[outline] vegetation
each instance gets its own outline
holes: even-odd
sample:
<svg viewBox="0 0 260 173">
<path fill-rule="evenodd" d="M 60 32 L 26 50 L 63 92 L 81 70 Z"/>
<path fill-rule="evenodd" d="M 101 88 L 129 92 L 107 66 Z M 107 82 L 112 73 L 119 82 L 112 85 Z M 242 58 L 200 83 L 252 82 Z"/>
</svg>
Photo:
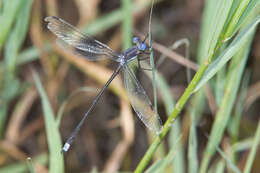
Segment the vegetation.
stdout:
<svg viewBox="0 0 260 173">
<path fill-rule="evenodd" d="M 0 3 L 0 76 L 0 173 L 11 172 L 19 173 L 26 172 L 48 172 L 52 173 L 92 171 L 115 172 L 125 171 L 144 172 L 175 172 L 181 173 L 232 172 L 259 172 L 258 162 L 260 133 L 259 108 L 259 98 L 260 92 L 258 65 L 259 61 L 257 27 L 260 20 L 260 0 L 213 0 L 189 2 L 166 1 L 154 1 L 152 20 L 149 26 L 149 12 L 152 4 L 151 0 L 136 1 L 126 0 L 118 1 L 112 0 L 106 1 L 88 0 L 88 4 L 84 1 L 43 1 L 21 0 L 17 1 L 3 0 Z M 107 61 L 92 62 L 57 47 L 53 36 L 47 29 L 43 19 L 47 16 L 58 16 L 81 28 L 83 32 L 97 37 L 116 51 L 125 50 L 131 46 L 133 35 L 144 35 L 151 30 L 153 42 L 151 42 L 153 52 L 150 64 L 157 69 L 137 74 L 148 93 L 153 94 L 155 109 L 163 120 L 164 125 L 161 134 L 157 136 L 146 129 L 137 119 L 128 101 L 121 77 L 116 78 L 105 93 L 102 99 L 85 123 L 69 153 L 61 154 L 62 145 L 83 115 L 100 88 L 105 84 L 116 64 Z M 175 44 L 172 48 L 168 45 L 184 36 L 189 38 L 191 59 L 185 59 L 185 53 Z M 186 68 L 192 69 L 192 79 L 187 83 Z M 176 53 L 177 49 L 182 53 Z M 154 87 L 146 87 L 153 84 Z"/>
</svg>

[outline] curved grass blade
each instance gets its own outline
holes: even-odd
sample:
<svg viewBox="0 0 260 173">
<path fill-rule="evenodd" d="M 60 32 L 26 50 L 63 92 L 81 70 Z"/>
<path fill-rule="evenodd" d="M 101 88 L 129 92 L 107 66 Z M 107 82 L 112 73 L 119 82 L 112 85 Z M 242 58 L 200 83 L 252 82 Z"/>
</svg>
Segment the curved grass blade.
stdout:
<svg viewBox="0 0 260 173">
<path fill-rule="evenodd" d="M 258 0 L 250 0 L 249 4 L 245 4 L 245 2 L 244 1 L 240 1 L 247 7 L 244 10 L 242 15 L 237 16 L 238 19 L 235 21 L 238 23 L 235 23 L 235 27 L 233 28 L 232 29 L 232 33 L 229 33 L 225 34 L 224 39 L 224 41 L 229 39 L 233 37 L 243 25 L 243 24 L 249 20 L 252 16 L 253 15 L 257 13 L 259 13 L 260 9 L 260 1 Z"/>
<path fill-rule="evenodd" d="M 229 67 L 229 71 L 227 75 L 227 81 L 225 89 L 225 93 L 217 113 L 210 133 L 209 140 L 203 155 L 202 163 L 200 168 L 200 172 L 203 173 L 207 171 L 207 168 L 211 159 L 216 151 L 216 147 L 218 146 L 221 141 L 224 131 L 226 128 L 228 121 L 230 117 L 234 102 L 237 95 L 237 93 L 242 76 L 242 75 L 244 71 L 248 56 L 254 32 L 252 32 L 249 36 L 248 41 L 250 42 L 244 42 L 244 44 L 237 53 L 232 60 L 232 61 Z"/>
<path fill-rule="evenodd" d="M 257 151 L 260 141 L 260 120 L 258 120 L 258 124 L 255 135 L 253 145 L 251 148 L 248 158 L 246 162 L 245 168 L 243 172 L 246 173 L 250 173 L 252 168 L 253 162 L 255 158 Z"/>
<path fill-rule="evenodd" d="M 177 143 L 181 142 L 181 135 L 180 135 L 175 142 L 171 147 L 170 151 L 169 152 L 165 158 L 161 160 L 160 160 L 153 165 L 152 167 L 147 170 L 147 172 L 153 172 L 151 171 L 161 173 L 165 172 L 166 167 L 172 163 L 174 158 L 176 157 L 176 154 L 178 150 L 180 145 Z"/>
<path fill-rule="evenodd" d="M 0 51 L 3 46 L 6 39 L 7 38 L 10 31 L 12 25 L 15 19 L 17 12 L 19 9 L 19 8 L 23 2 L 22 0 L 16 1 L 4 0 L 2 1 L 1 2 L 1 10 L 2 12 L 0 16 L 0 27 L 1 25 L 0 32 Z"/>
<path fill-rule="evenodd" d="M 25 162 L 19 162 L 17 163 L 9 164 L 8 166 L 2 167 L 0 169 L 0 173 L 28 173 L 28 167 Z M 47 165 L 48 159 L 48 155 L 46 154 L 42 154 L 38 156 L 32 159 L 36 162 L 34 163 L 38 163 L 42 165 Z"/>
<path fill-rule="evenodd" d="M 42 85 L 38 75 L 34 70 L 33 72 L 33 76 L 36 86 L 41 98 L 43 108 L 45 125 L 46 129 L 48 146 L 49 150 L 49 159 L 50 157 L 49 164 L 49 172 L 52 173 L 63 173 L 64 171 L 64 161 L 63 156 L 61 153 L 62 144 L 60 135 L 59 133 L 57 124 L 54 118 L 54 114 L 50 104 L 47 96 Z"/>
<path fill-rule="evenodd" d="M 208 68 L 204 74 L 202 78 L 197 85 L 193 92 L 195 92 L 197 91 L 207 82 L 227 63 L 242 47 L 247 41 L 248 43 L 249 38 L 252 34 L 260 21 L 260 16 L 258 16 L 238 34 L 232 42 L 219 57 L 210 64 Z"/>
</svg>

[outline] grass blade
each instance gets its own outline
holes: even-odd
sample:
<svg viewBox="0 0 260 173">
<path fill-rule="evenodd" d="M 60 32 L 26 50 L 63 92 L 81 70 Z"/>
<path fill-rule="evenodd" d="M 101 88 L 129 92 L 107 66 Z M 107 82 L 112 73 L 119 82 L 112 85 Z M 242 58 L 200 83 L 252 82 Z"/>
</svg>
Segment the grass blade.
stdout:
<svg viewBox="0 0 260 173">
<path fill-rule="evenodd" d="M 47 139 L 49 150 L 49 155 L 50 159 L 49 164 L 49 172 L 52 173 L 63 173 L 64 171 L 64 163 L 63 156 L 61 152 L 62 146 L 61 138 L 59 133 L 57 124 L 54 118 L 54 114 L 49 102 L 47 96 L 41 83 L 38 74 L 35 72 L 33 72 L 33 76 L 36 86 L 41 98 L 43 108 L 45 125 L 46 127 Z"/>
<path fill-rule="evenodd" d="M 170 132 L 169 137 L 170 135 L 169 144 L 170 146 L 179 145 L 177 146 L 178 150 L 174 152 L 176 152 L 176 157 L 172 160 L 172 164 L 174 172 L 184 172 L 185 159 L 184 158 L 184 152 L 180 142 L 176 143 L 177 142 L 181 132 L 180 127 L 180 123 L 178 119 L 174 124 Z M 174 107 L 175 103 L 174 98 L 173 98 L 169 87 L 166 81 L 162 75 L 159 72 L 155 71 L 156 81 L 156 83 L 158 86 L 159 91 L 162 97 L 162 98 L 168 117 L 171 113 L 171 111 Z M 150 72 L 146 71 L 145 70 L 146 73 L 149 77 L 151 79 L 153 78 Z"/>
<path fill-rule="evenodd" d="M 0 51 L 3 46 L 5 41 L 8 36 L 10 30 L 13 23 L 18 10 L 21 5 L 22 1 L 22 0 L 17 1 L 3 0 L 1 5 L 2 11 L 0 18 Z"/>
<path fill-rule="evenodd" d="M 19 162 L 17 163 L 11 164 L 7 166 L 3 167 L 0 168 L 0 173 L 28 173 L 28 167 L 25 162 Z M 46 154 L 42 154 L 38 156 L 33 159 L 36 163 L 38 163 L 42 165 L 47 165 L 48 157 L 48 155 Z"/>
<path fill-rule="evenodd" d="M 15 69 L 16 63 L 16 59 L 19 51 L 26 36 L 28 30 L 28 26 L 30 17 L 30 13 L 32 4 L 32 0 L 21 0 L 21 2 L 22 2 L 19 10 L 17 14 L 16 21 L 14 28 L 11 31 L 5 46 L 5 63 L 7 66 L 9 71 L 13 72 Z"/>
<path fill-rule="evenodd" d="M 180 144 L 179 146 L 178 142 L 179 144 L 181 137 L 180 135 L 176 140 L 174 144 L 172 145 L 170 150 L 166 157 L 162 160 L 157 161 L 153 166 L 148 169 L 147 172 L 163 172 L 161 173 L 165 172 L 166 167 L 171 163 L 172 163 L 174 158 L 177 157 L 176 153 L 179 149 Z"/>
<path fill-rule="evenodd" d="M 158 171 L 159 167 L 163 164 L 164 160 L 159 160 L 157 161 L 150 166 L 145 172 L 146 173 L 153 173 L 157 171 Z"/>
<path fill-rule="evenodd" d="M 232 142 L 234 143 L 237 142 L 239 135 L 240 130 L 239 128 L 240 122 L 243 112 L 244 104 L 246 99 L 246 95 L 248 90 L 248 86 L 250 78 L 250 74 L 247 70 L 246 72 L 243 79 L 241 88 L 240 95 L 238 99 L 234 114 L 234 115 L 231 121 L 230 122 L 229 129 L 228 129 L 230 134 L 232 138 Z"/>
<path fill-rule="evenodd" d="M 30 173 L 35 173 L 35 171 L 33 166 L 32 159 L 31 158 L 27 158 L 27 165 L 29 169 Z"/>
<path fill-rule="evenodd" d="M 229 12 L 231 8 L 233 0 L 225 1 L 227 0 L 220 0 L 216 1 L 212 0 L 208 0 L 210 1 L 206 1 L 206 7 L 205 11 L 203 15 L 203 21 L 202 32 L 201 37 L 202 39 L 199 46 L 199 62 L 201 63 L 203 59 L 207 58 L 207 59 L 211 60 L 213 57 L 219 40 L 220 36 L 225 24 L 225 22 L 228 17 Z"/>
<path fill-rule="evenodd" d="M 130 47 L 132 46 L 132 30 L 133 26 L 132 11 L 132 1 L 130 0 L 122 0 L 123 19 L 122 25 L 123 37 L 123 49 L 125 50 Z"/>
<path fill-rule="evenodd" d="M 32 1 L 33 0 L 21 0 L 22 4 L 21 2 L 16 18 L 15 22 L 16 21 L 14 29 L 13 28 L 10 34 L 9 34 L 7 42 L 5 47 L 4 58 L 5 62 L 4 67 L 3 88 L 3 92 L 1 93 L 2 101 L 3 102 L 0 106 L 0 137 L 2 136 L 4 132 L 4 128 L 6 117 L 7 110 L 9 105 L 9 103 L 13 98 L 17 96 L 18 93 L 20 88 L 20 84 L 19 80 L 15 78 L 16 59 L 19 51 L 25 38 L 27 31 L 27 27 L 29 22 L 30 12 Z M 8 15 L 4 13 L 8 13 L 10 15 L 12 15 L 7 12 L 5 10 L 10 10 L 9 8 L 13 9 L 15 4 L 16 4 L 16 6 L 18 1 L 7 1 L 9 2 L 4 1 L 4 7 L 2 17 L 6 15 Z M 3 21 L 0 20 L 0 22 L 4 22 L 6 20 L 13 20 L 11 19 L 3 19 Z M 5 30 L 5 26 L 2 25 Z M 5 16 L 7 17 L 11 17 L 12 16 Z M 1 39 L 0 37 L 0 43 L 1 41 L 2 37 Z M 1 42 L 0 44 L 0 49 L 1 47 Z M 15 9 L 18 8 L 17 6 Z"/>
<path fill-rule="evenodd" d="M 253 145 L 251 148 L 248 158 L 246 162 L 245 168 L 243 172 L 246 173 L 250 173 L 251 171 L 251 170 L 253 163 L 254 159 L 256 155 L 260 140 L 260 121 L 259 119 L 258 124 L 255 135 Z"/>
<path fill-rule="evenodd" d="M 244 11 L 248 6 L 248 3 L 251 1 L 249 0 L 242 0 L 244 1 L 239 1 L 239 5 L 237 6 L 235 6 L 235 10 L 231 17 L 230 22 L 229 21 L 226 29 L 224 33 L 226 34 L 223 36 L 223 40 L 225 40 L 231 36 L 233 32 L 236 25 L 240 19 L 240 18 Z"/>
<path fill-rule="evenodd" d="M 189 136 L 188 151 L 188 165 L 189 173 L 197 173 L 198 171 L 198 156 L 197 149 L 198 151 L 197 142 L 198 144 L 197 140 L 197 137 L 195 125 L 194 121 L 192 121 L 190 128 Z"/>
<path fill-rule="evenodd" d="M 251 17 L 256 15 L 254 14 L 258 14 L 260 10 L 260 1 L 258 0 L 251 0 L 244 10 L 242 15 L 240 17 L 236 24 L 234 29 L 233 30 L 232 34 L 226 34 L 226 36 L 224 36 L 224 40 L 226 40 L 232 37 L 236 34 L 239 29 L 241 29 L 242 26 L 251 18 L 253 18 Z"/>
<path fill-rule="evenodd" d="M 207 82 L 224 66 L 241 48 L 247 41 L 248 43 L 249 38 L 252 34 L 260 21 L 260 16 L 258 16 L 248 25 L 241 31 L 227 48 L 216 60 L 211 63 L 201 79 L 194 90 L 195 93 L 197 91 Z"/>
<path fill-rule="evenodd" d="M 227 82 L 224 95 L 220 106 L 213 124 L 211 132 L 210 131 L 209 141 L 204 152 L 200 172 L 201 173 L 207 172 L 206 171 L 211 158 L 216 151 L 216 148 L 220 142 L 224 131 L 228 122 L 233 105 L 236 97 L 240 82 L 245 66 L 250 48 L 251 42 L 244 42 L 243 46 L 240 50 L 234 57 L 229 68 L 229 72 L 227 78 Z M 252 34 L 254 34 L 254 32 L 253 31 L 248 39 L 252 41 Z"/>
</svg>

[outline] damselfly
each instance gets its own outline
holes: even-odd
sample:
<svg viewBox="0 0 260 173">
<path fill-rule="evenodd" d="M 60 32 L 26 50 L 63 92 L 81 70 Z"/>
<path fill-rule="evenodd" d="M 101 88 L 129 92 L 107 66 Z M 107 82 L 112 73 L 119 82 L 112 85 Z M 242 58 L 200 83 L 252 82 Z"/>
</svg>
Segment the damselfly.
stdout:
<svg viewBox="0 0 260 173">
<path fill-rule="evenodd" d="M 88 110 L 69 138 L 66 142 L 62 150 L 64 152 L 68 151 L 69 148 L 75 137 L 79 131 L 83 123 L 90 112 L 91 112 L 105 90 L 112 81 L 119 73 L 122 69 L 124 76 L 124 84 L 131 104 L 136 113 L 141 120 L 150 130 L 154 131 L 159 135 L 161 128 L 161 123 L 160 118 L 157 114 L 153 109 L 153 106 L 146 93 L 144 89 L 136 78 L 128 63 L 133 60 L 143 55 L 149 55 L 150 53 L 149 46 L 145 42 L 145 40 L 141 41 L 138 37 L 134 37 L 133 40 L 134 46 L 126 50 L 120 54 L 115 52 L 111 48 L 86 34 L 83 33 L 76 28 L 71 25 L 63 20 L 55 16 L 45 17 L 45 21 L 48 22 L 47 28 L 54 33 L 57 37 L 57 44 L 64 48 L 82 56 L 90 60 L 98 60 L 106 57 L 111 59 L 119 63 L 117 68 L 93 101 Z"/>
</svg>

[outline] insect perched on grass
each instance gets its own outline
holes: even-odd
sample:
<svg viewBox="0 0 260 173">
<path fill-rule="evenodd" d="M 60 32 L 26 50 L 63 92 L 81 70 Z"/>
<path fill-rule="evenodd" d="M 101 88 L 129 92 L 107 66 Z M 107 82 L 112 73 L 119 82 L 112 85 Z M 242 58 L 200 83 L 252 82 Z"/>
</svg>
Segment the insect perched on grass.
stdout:
<svg viewBox="0 0 260 173">
<path fill-rule="evenodd" d="M 149 46 L 145 42 L 145 38 L 142 42 L 138 37 L 134 37 L 133 40 L 134 46 L 126 50 L 120 54 L 114 51 L 106 45 L 94 39 L 88 35 L 81 32 L 70 24 L 59 18 L 54 16 L 44 18 L 46 22 L 48 22 L 47 28 L 54 33 L 57 37 L 57 44 L 64 48 L 82 56 L 90 60 L 99 60 L 103 58 L 108 58 L 115 61 L 119 63 L 117 68 L 93 101 L 88 110 L 73 132 L 72 134 L 66 142 L 62 150 L 64 152 L 68 151 L 70 146 L 81 127 L 86 118 L 93 109 L 96 104 L 101 97 L 105 90 L 109 85 L 112 81 L 119 73 L 122 69 L 124 76 L 124 84 L 128 94 L 129 99 L 133 108 L 138 116 L 141 120 L 150 130 L 155 131 L 157 135 L 160 133 L 162 125 L 161 124 L 160 118 L 157 114 L 153 109 L 153 106 L 146 93 L 144 89 L 136 78 L 135 75 L 127 63 L 135 59 L 142 60 L 147 58 L 150 53 Z"/>
</svg>

